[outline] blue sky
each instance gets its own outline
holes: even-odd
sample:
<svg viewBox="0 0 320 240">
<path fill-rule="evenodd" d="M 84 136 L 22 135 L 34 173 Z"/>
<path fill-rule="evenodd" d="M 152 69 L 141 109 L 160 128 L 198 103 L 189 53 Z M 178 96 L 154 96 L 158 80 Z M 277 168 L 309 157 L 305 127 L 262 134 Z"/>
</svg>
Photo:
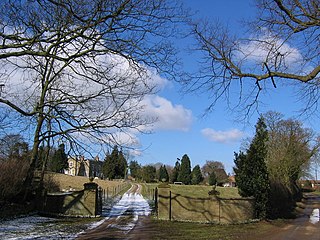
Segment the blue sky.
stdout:
<svg viewBox="0 0 320 240">
<path fill-rule="evenodd" d="M 221 161 L 225 166 L 227 172 L 232 173 L 234 151 L 235 152 L 239 151 L 242 139 L 252 137 L 254 133 L 254 126 L 259 115 L 256 111 L 246 123 L 238 120 L 237 115 L 227 110 L 226 102 L 221 101 L 216 105 L 214 111 L 205 117 L 201 117 L 205 109 L 210 103 L 209 97 L 204 94 L 199 95 L 191 94 L 182 95 L 179 91 L 181 87 L 176 83 L 170 83 L 166 84 L 158 94 L 157 99 L 152 105 L 157 108 L 158 114 L 161 123 L 157 123 L 153 134 L 145 135 L 138 135 L 142 150 L 141 156 L 136 156 L 135 159 L 143 165 L 147 164 L 151 164 L 159 162 L 173 166 L 177 158 L 181 158 L 184 154 L 188 154 L 193 168 L 197 163 L 201 166 L 205 164 L 206 160 Z M 214 0 L 184 0 L 186 6 L 197 12 L 196 17 L 205 17 L 209 19 L 219 19 L 228 24 L 232 31 L 239 32 L 242 30 L 240 22 L 243 18 L 248 18 L 253 17 L 256 13 L 253 4 L 254 1 L 246 0 L 226 0 L 222 1 Z M 281 112 L 287 118 L 297 116 L 301 106 L 294 94 L 293 88 L 289 88 L 279 85 L 277 89 L 272 89 L 265 94 L 261 95 L 261 99 L 262 103 L 259 107 L 259 111 L 263 113 L 270 110 Z M 185 68 L 192 68 L 196 63 L 195 57 L 187 53 L 182 53 Z M 305 125 L 316 129 L 317 121 L 313 122 L 306 120 Z M 239 95 L 235 95 L 230 97 L 235 99 Z"/>
<path fill-rule="evenodd" d="M 136 131 L 129 131 L 127 135 L 119 135 L 120 142 L 125 144 L 133 140 L 132 146 L 138 148 L 131 153 L 137 161 L 142 165 L 158 163 L 159 162 L 173 166 L 177 158 L 181 158 L 185 153 L 189 156 L 193 167 L 198 164 L 202 167 L 207 160 L 223 162 L 227 172 L 232 173 L 234 153 L 239 151 L 241 143 L 245 138 L 252 137 L 254 133 L 254 126 L 260 113 L 264 113 L 270 110 L 280 112 L 287 118 L 298 116 L 298 112 L 302 106 L 295 94 L 293 87 L 281 86 L 281 79 L 277 83 L 277 89 L 270 88 L 268 92 L 260 95 L 259 112 L 253 112 L 247 122 L 239 121 L 237 114 L 227 109 L 226 101 L 218 101 L 211 113 L 202 118 L 204 112 L 211 102 L 207 93 L 198 94 L 181 94 L 181 86 L 176 82 L 171 82 L 152 72 L 152 74 L 147 73 L 150 78 L 161 90 L 154 95 L 146 96 L 142 103 L 146 107 L 145 112 L 147 117 L 157 117 L 159 121 L 155 123 L 153 127 L 142 129 L 153 130 L 152 134 L 141 134 Z M 195 13 L 194 18 L 205 18 L 212 21 L 217 19 L 229 26 L 232 32 L 241 34 L 244 30 L 241 24 L 241 20 L 254 17 L 256 13 L 253 0 L 181 0 L 185 6 Z M 184 70 L 191 72 L 196 71 L 199 58 L 199 54 L 181 49 L 180 56 L 182 58 Z M 29 89 L 28 82 L 26 86 L 22 74 L 17 81 L 10 81 L 12 85 L 11 91 L 21 93 L 21 98 L 25 97 L 24 91 L 17 91 L 17 89 Z M 319 119 L 303 119 L 306 127 L 310 127 L 320 133 Z M 179 47 L 191 46 L 194 40 L 190 38 L 185 38 L 176 43 Z M 259 58 L 259 54 L 263 55 L 263 51 L 256 51 L 255 46 L 244 46 L 255 51 L 255 59 Z M 94 145 L 92 155 L 98 154 L 103 159 L 105 153 L 100 150 L 96 150 Z M 287 49 L 294 53 L 296 57 L 300 56 L 298 51 L 292 47 L 284 44 Z M 8 81 L 5 94 L 14 98 L 16 95 L 10 94 Z M 240 95 L 235 94 L 230 96 L 230 100 L 236 100 Z M 28 138 L 32 139 L 33 129 L 31 129 Z M 112 58 L 108 60 L 118 60 Z"/>
</svg>

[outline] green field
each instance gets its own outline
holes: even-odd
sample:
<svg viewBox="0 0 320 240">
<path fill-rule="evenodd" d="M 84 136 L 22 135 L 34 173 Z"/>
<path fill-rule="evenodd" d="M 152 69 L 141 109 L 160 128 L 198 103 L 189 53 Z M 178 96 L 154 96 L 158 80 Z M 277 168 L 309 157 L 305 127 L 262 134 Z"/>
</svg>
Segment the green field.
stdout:
<svg viewBox="0 0 320 240">
<path fill-rule="evenodd" d="M 185 196 L 197 198 L 205 198 L 209 197 L 208 193 L 211 189 L 212 191 L 212 186 L 198 185 L 178 185 L 170 184 L 170 188 L 173 193 L 178 194 Z M 220 193 L 218 197 L 225 198 L 237 198 L 241 196 L 238 193 L 238 188 L 222 187 L 217 187 L 216 190 Z M 145 198 L 150 199 L 149 194 L 160 184 L 148 184 L 144 183 L 143 185 L 142 183 L 143 189 L 142 193 Z"/>
</svg>

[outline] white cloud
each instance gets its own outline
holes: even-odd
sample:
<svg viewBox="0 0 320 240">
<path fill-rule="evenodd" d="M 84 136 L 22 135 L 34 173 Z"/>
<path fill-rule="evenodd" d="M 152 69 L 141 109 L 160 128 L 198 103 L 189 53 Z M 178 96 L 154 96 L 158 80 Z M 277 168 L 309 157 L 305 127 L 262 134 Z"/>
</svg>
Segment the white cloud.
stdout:
<svg viewBox="0 0 320 240">
<path fill-rule="evenodd" d="M 297 48 L 291 46 L 282 39 L 272 35 L 265 31 L 262 35 L 251 40 L 244 42 L 240 43 L 239 47 L 239 51 L 237 55 L 238 59 L 245 60 L 254 61 L 261 66 L 262 63 L 267 62 L 270 68 L 276 66 L 279 67 L 284 67 L 293 70 L 303 62 L 303 57 Z"/>
<path fill-rule="evenodd" d="M 208 139 L 209 140 L 214 142 L 225 143 L 235 142 L 239 140 L 243 137 L 244 133 L 241 131 L 237 129 L 233 129 L 226 131 L 217 131 L 213 129 L 209 128 L 206 128 L 201 130 L 202 135 Z"/>
<path fill-rule="evenodd" d="M 175 105 L 168 100 L 162 97 L 155 95 L 150 95 L 145 97 L 142 104 L 145 106 L 144 115 L 153 118 L 157 120 L 152 127 L 153 130 L 171 130 L 188 131 L 192 123 L 193 118 L 192 117 L 192 111 L 183 107 L 182 105 Z"/>
</svg>

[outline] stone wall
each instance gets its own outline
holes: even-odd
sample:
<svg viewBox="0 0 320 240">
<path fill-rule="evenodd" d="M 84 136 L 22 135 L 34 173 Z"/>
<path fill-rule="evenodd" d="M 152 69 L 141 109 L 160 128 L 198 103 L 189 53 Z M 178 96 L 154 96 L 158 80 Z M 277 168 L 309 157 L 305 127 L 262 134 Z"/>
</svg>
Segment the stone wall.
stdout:
<svg viewBox="0 0 320 240">
<path fill-rule="evenodd" d="M 101 215 L 101 198 L 99 194 L 98 187 L 97 183 L 88 183 L 84 184 L 84 190 L 68 192 L 58 193 L 48 193 L 44 198 L 40 208 L 40 213 L 50 215 L 62 216 L 85 217 L 95 217 Z"/>
<path fill-rule="evenodd" d="M 169 188 L 158 188 L 158 195 L 157 210 L 159 219 L 170 220 L 177 220 L 199 222 L 233 223 L 244 222 L 253 219 L 254 213 L 253 209 L 254 199 L 250 198 L 231 198 L 233 199 L 220 198 L 216 196 L 205 198 L 194 198 L 172 193 Z"/>
</svg>

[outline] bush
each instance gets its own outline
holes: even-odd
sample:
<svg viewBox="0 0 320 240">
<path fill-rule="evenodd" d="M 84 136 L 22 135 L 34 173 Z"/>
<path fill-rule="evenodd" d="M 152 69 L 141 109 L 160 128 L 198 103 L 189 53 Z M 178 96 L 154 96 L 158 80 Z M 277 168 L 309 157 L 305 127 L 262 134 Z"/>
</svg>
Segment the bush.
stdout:
<svg viewBox="0 0 320 240">
<path fill-rule="evenodd" d="M 289 218 L 293 217 L 293 211 L 296 205 L 296 202 L 301 200 L 302 196 L 300 189 L 295 185 L 293 183 L 291 186 L 287 186 L 280 182 L 272 181 L 271 181 L 270 185 L 271 189 L 269 199 L 269 210 L 268 217 L 272 219 L 279 218 Z"/>
<path fill-rule="evenodd" d="M 9 160 L 1 161 L 0 164 L 0 201 L 11 201 L 17 194 L 21 192 L 23 186 L 23 182 L 26 177 L 28 169 L 29 164 L 27 160 L 21 160 L 12 159 L 14 160 Z"/>
<path fill-rule="evenodd" d="M 47 192 L 56 192 L 60 191 L 60 187 L 58 182 L 54 179 L 54 174 L 46 174 L 44 180 L 44 188 L 45 188 Z"/>
</svg>

